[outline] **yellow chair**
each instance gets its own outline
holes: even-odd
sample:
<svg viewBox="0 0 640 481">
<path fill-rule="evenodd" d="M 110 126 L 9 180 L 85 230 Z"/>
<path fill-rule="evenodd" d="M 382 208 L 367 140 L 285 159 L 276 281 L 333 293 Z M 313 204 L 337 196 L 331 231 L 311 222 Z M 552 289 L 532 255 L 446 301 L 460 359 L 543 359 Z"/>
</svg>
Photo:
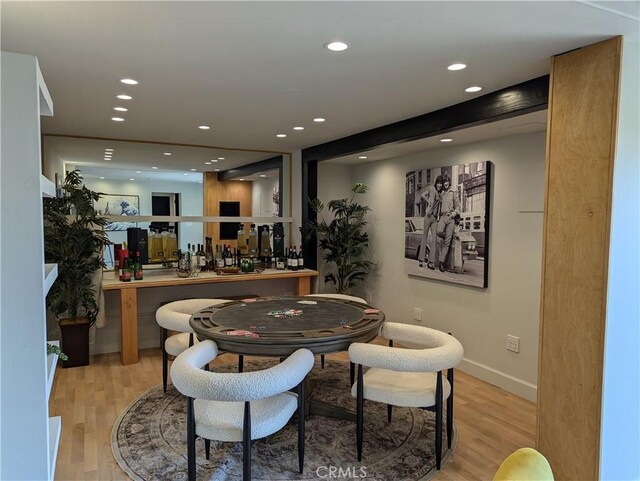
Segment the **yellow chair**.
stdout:
<svg viewBox="0 0 640 481">
<path fill-rule="evenodd" d="M 551 468 L 545 457 L 533 448 L 521 448 L 510 455 L 504 460 L 495 475 L 492 481 L 552 481 L 554 480 Z"/>
</svg>

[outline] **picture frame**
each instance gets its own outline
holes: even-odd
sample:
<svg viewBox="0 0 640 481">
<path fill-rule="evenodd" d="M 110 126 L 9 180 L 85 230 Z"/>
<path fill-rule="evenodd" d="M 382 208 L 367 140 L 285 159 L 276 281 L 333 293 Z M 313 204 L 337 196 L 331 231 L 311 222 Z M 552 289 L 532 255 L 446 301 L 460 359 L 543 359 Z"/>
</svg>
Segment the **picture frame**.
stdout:
<svg viewBox="0 0 640 481">
<path fill-rule="evenodd" d="M 139 196 L 135 195 L 111 194 L 101 194 L 99 200 L 95 202 L 95 207 L 100 215 L 136 216 L 140 216 L 139 205 Z M 137 222 L 117 221 L 108 221 L 105 227 L 105 231 L 125 231 L 131 227 L 137 227 Z"/>
<path fill-rule="evenodd" d="M 489 160 L 470 163 L 428 168 L 407 172 L 405 186 L 405 271 L 408 275 L 487 289 L 488 283 L 490 207 L 493 165 Z"/>
</svg>

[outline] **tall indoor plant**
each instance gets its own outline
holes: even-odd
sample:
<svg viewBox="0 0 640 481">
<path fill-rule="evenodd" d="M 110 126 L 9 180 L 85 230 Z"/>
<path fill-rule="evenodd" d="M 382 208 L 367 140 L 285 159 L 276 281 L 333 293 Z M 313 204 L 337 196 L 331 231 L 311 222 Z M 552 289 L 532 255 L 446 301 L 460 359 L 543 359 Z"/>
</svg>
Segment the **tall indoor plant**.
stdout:
<svg viewBox="0 0 640 481">
<path fill-rule="evenodd" d="M 365 194 L 369 188 L 363 183 L 356 183 L 352 189 L 353 194 L 350 199 L 337 199 L 329 201 L 326 207 L 333 216 L 333 220 L 327 221 L 324 216 L 325 205 L 318 199 L 309 200 L 311 208 L 321 219 L 306 221 L 303 230 L 306 236 L 316 235 L 320 248 L 323 252 L 323 260 L 334 270 L 324 275 L 324 284 L 334 284 L 337 294 L 347 294 L 358 282 L 363 280 L 375 263 L 366 258 L 369 244 L 369 238 L 365 228 L 367 224 L 365 216 L 371 209 L 354 201 L 356 195 Z"/>
<path fill-rule="evenodd" d="M 110 243 L 103 228 L 106 221 L 99 217 L 93 203 L 99 199 L 100 194 L 85 187 L 79 171 L 71 171 L 66 175 L 62 188 L 62 196 L 44 199 L 44 245 L 46 262 L 58 264 L 58 276 L 47 296 L 47 306 L 58 320 L 62 333 L 62 347 L 69 358 L 64 367 L 89 364 L 89 328 L 95 321 L 99 308 L 97 297 L 99 286 L 94 285 L 95 272 L 105 267 L 102 255 L 103 248 Z"/>
</svg>

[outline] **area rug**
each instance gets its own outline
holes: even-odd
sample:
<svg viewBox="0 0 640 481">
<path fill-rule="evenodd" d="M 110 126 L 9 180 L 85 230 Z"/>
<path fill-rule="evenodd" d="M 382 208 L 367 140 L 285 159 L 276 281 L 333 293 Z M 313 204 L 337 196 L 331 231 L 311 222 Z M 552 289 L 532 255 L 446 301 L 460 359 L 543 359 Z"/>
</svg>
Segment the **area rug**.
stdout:
<svg viewBox="0 0 640 481">
<path fill-rule="evenodd" d="M 308 416 L 306 420 L 306 434 L 304 474 L 300 475 L 297 469 L 297 432 L 295 419 L 279 432 L 264 439 L 254 441 L 252 448 L 252 479 L 256 481 L 274 481 L 328 479 L 365 479 L 375 481 L 407 480 L 426 481 L 435 475 L 435 413 L 418 409 L 394 408 L 392 424 L 387 423 L 387 405 L 365 401 L 363 462 L 358 464 L 356 454 L 355 423 L 318 416 Z M 186 443 L 186 399 L 172 386 L 163 394 L 162 384 L 150 389 L 126 408 L 114 425 L 112 433 L 112 451 L 120 467 L 134 480 L 187 480 Z M 211 442 L 211 460 L 205 460 L 203 441 L 199 438 L 196 442 L 197 450 L 197 480 L 220 481 L 242 480 L 242 444 Z M 348 363 L 327 360 L 324 371 L 317 365 L 310 374 L 317 384 L 313 394 L 315 398 L 355 411 L 355 400 L 350 396 Z M 270 359 L 245 362 L 245 371 L 267 368 L 275 363 Z M 452 449 L 443 454 L 442 467 L 446 464 L 456 445 L 455 433 Z M 230 372 L 236 368 L 233 364 L 216 367 L 216 371 Z M 443 449 L 446 449 L 446 432 L 443 428 Z"/>
</svg>

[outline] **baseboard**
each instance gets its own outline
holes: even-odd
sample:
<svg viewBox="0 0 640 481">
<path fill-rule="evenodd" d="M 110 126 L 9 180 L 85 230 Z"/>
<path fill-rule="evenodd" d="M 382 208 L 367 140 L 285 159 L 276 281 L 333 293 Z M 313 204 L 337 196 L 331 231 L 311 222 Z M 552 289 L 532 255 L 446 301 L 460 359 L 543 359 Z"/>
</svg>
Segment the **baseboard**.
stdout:
<svg viewBox="0 0 640 481">
<path fill-rule="evenodd" d="M 533 402 L 536 402 L 537 396 L 537 386 L 528 382 L 505 373 L 485 365 L 476 362 L 464 357 L 462 361 L 457 367 L 457 369 L 480 379 L 509 392 Z"/>
</svg>

